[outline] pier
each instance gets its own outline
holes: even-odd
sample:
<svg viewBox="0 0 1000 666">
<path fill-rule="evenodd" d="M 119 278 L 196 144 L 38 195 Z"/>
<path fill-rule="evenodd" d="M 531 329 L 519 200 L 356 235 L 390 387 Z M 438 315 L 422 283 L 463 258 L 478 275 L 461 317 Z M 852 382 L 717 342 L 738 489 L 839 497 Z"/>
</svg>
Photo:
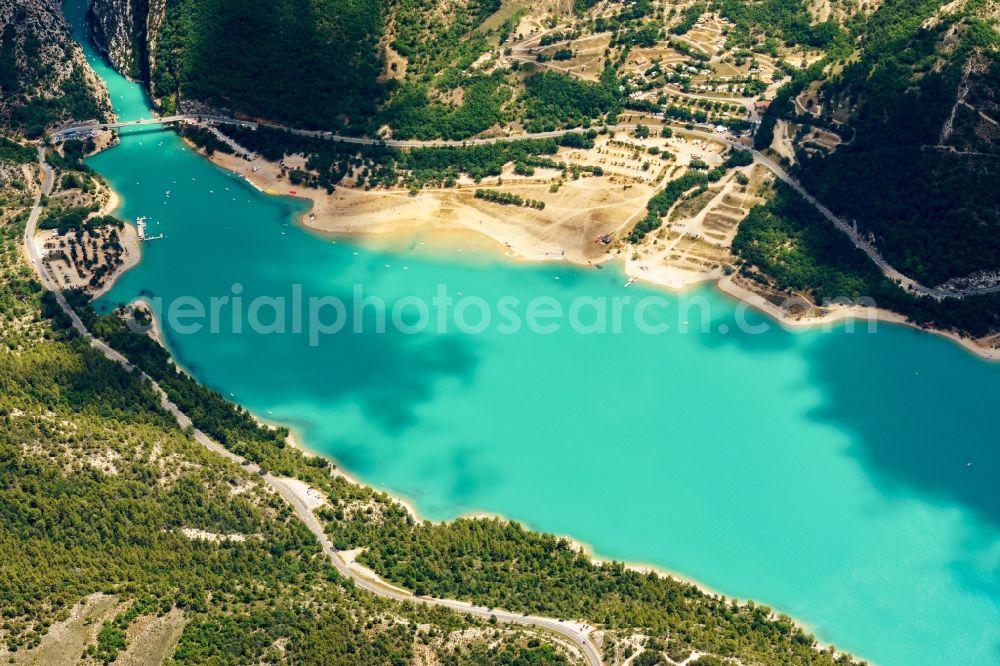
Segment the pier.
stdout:
<svg viewBox="0 0 1000 666">
<path fill-rule="evenodd" d="M 136 224 L 139 241 L 150 241 L 165 238 L 162 233 L 155 236 L 148 236 L 146 224 L 148 217 L 142 216 L 136 219 Z"/>
</svg>

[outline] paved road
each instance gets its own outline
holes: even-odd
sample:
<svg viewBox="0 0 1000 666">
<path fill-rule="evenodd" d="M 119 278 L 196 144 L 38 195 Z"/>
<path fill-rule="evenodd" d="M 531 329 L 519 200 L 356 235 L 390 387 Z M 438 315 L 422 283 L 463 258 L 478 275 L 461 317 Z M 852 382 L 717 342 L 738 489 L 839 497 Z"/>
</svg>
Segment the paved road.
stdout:
<svg viewBox="0 0 1000 666">
<path fill-rule="evenodd" d="M 950 296 L 957 296 L 956 292 L 927 287 L 901 273 L 888 263 L 874 247 L 859 236 L 853 227 L 834 214 L 805 190 L 799 182 L 786 173 L 783 169 L 768 158 L 754 150 L 756 160 L 771 170 L 780 179 L 787 184 L 820 212 L 827 219 L 850 238 L 855 246 L 866 254 L 880 269 L 886 277 L 897 282 L 904 288 L 914 293 L 939 299 Z"/>
<path fill-rule="evenodd" d="M 287 501 L 317 539 L 337 570 L 357 586 L 374 594 L 400 601 L 443 607 L 487 619 L 494 616 L 500 621 L 539 628 L 551 632 L 581 651 L 590 666 L 602 666 L 601 654 L 588 635 L 573 626 L 552 618 L 520 614 L 477 606 L 463 601 L 416 596 L 390 588 L 359 576 L 348 567 L 326 534 L 321 523 L 286 480 L 267 473 L 263 474 L 258 466 L 231 452 L 194 427 L 189 417 L 180 410 L 152 378 L 140 371 L 160 397 L 162 407 L 172 415 L 182 429 L 191 428 L 195 440 L 208 449 L 240 465 L 250 472 L 258 475 Z M 50 193 L 54 182 L 54 173 L 44 159 L 44 148 L 38 147 L 38 159 L 43 171 L 43 184 L 37 196 L 25 229 L 24 243 L 28 257 L 46 289 L 53 292 L 60 307 L 70 318 L 73 326 L 90 345 L 109 359 L 130 371 L 135 368 L 126 357 L 92 335 L 67 301 L 46 268 L 35 247 L 34 238 L 38 220 L 42 212 L 41 197 Z"/>
<path fill-rule="evenodd" d="M 557 138 L 569 133 L 582 133 L 589 130 L 580 128 L 533 133 L 525 135 L 509 136 L 461 140 L 401 140 L 346 136 L 327 131 L 298 129 L 274 123 L 265 123 L 240 120 L 222 116 L 188 114 L 146 119 L 129 122 L 102 123 L 92 122 L 66 126 L 53 133 L 52 140 L 57 142 L 70 138 L 74 134 L 104 130 L 167 124 L 181 122 L 224 124 L 254 129 L 265 127 L 288 132 L 296 135 L 336 141 L 349 144 L 407 148 L 486 145 L 514 140 L 531 139 Z"/>
<path fill-rule="evenodd" d="M 332 132 L 296 129 L 277 124 L 244 121 L 223 116 L 183 114 L 128 122 L 104 123 L 92 122 L 66 126 L 53 134 L 53 140 L 61 141 L 71 134 L 98 130 L 181 122 L 204 122 L 235 125 L 250 128 L 268 127 L 289 132 L 293 134 L 359 145 L 381 145 L 402 148 L 485 145 L 511 140 L 557 138 L 568 133 L 581 133 L 589 130 L 582 128 L 524 134 L 518 136 L 471 139 L 463 141 L 443 140 L 388 140 L 342 136 Z M 850 224 L 838 217 L 806 191 L 799 182 L 773 161 L 756 150 L 751 149 L 755 161 L 767 168 L 804 198 L 838 229 L 848 236 L 854 245 L 868 256 L 887 278 L 898 283 L 912 294 L 938 299 L 986 294 L 1000 291 L 1000 284 L 991 287 L 960 290 L 947 290 L 926 286 L 898 271 L 882 256 L 876 248 L 861 237 Z M 674 127 L 675 133 L 714 141 L 740 149 L 748 149 L 722 133 L 696 129 L 691 130 Z M 617 124 L 608 127 L 615 131 L 627 131 L 635 128 L 637 124 Z M 643 114 L 655 118 L 665 125 L 671 123 L 663 114 Z"/>
</svg>

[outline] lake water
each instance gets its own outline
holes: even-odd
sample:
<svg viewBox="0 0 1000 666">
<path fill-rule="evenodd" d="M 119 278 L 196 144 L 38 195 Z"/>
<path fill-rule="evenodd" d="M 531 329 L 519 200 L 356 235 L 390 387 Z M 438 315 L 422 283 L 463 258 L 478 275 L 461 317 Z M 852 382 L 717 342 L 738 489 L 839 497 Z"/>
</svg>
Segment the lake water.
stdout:
<svg viewBox="0 0 1000 666">
<path fill-rule="evenodd" d="M 172 132 L 137 128 L 123 131 L 122 144 L 88 161 L 122 195 L 121 218 L 150 217 L 150 231 L 167 237 L 144 245 L 144 258 L 98 305 L 105 308 L 143 296 L 162 300 L 275 297 L 335 297 L 347 304 L 344 330 L 310 340 L 309 333 L 236 332 L 225 314 L 217 332 L 166 326 L 167 341 L 180 362 L 202 381 L 270 420 L 292 426 L 308 448 L 328 455 L 365 481 L 410 499 L 424 516 L 442 520 L 478 510 L 499 514 L 588 543 L 601 556 L 657 565 L 726 593 L 771 604 L 810 626 L 818 637 L 883 665 L 1000 664 L 1000 428 L 996 417 L 1000 367 L 980 361 L 945 339 L 882 323 L 877 334 L 842 329 L 789 333 L 706 287 L 677 296 L 634 285 L 626 289 L 619 271 L 520 264 L 418 238 L 384 247 L 316 236 L 294 225 L 302 203 L 264 195 L 194 154 Z M 376 331 L 378 308 L 369 303 L 358 317 L 351 306 L 355 284 L 412 327 L 442 287 L 461 306 L 472 329 L 481 318 L 480 305 L 518 298 L 522 320 L 532 298 L 551 297 L 538 311 L 578 304 L 582 324 L 595 322 L 595 308 L 626 296 L 620 332 L 580 334 L 558 319 L 558 331 L 504 331 L 497 311 L 483 333 L 458 331 L 453 317 L 422 332 Z M 130 120 L 151 115 L 141 89 L 116 74 L 85 43 L 85 50 L 110 88 L 118 117 Z M 670 327 L 655 335 L 636 323 L 637 304 L 645 299 L 642 321 Z M 66 6 L 81 38 L 82 8 Z"/>
</svg>

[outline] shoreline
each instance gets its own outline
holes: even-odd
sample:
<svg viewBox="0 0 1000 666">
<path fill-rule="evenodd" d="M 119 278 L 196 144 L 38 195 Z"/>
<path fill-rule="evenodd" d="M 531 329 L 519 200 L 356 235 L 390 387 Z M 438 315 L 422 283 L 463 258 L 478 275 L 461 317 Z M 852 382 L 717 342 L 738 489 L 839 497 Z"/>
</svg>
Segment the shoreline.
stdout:
<svg viewBox="0 0 1000 666">
<path fill-rule="evenodd" d="M 110 291 L 124 274 L 139 264 L 142 259 L 142 242 L 138 237 L 138 231 L 135 226 L 126 220 L 122 220 L 124 224 L 122 235 L 122 242 L 125 252 L 123 263 L 113 271 L 99 288 L 91 292 L 91 297 L 96 300 L 100 298 Z M 109 185 L 110 199 L 100 213 L 102 215 L 113 215 L 121 205 L 121 197 Z"/>
<path fill-rule="evenodd" d="M 321 189 L 293 185 L 281 174 L 279 164 L 258 157 L 252 161 L 218 151 L 209 157 L 203 150 L 184 140 L 196 153 L 263 194 L 293 198 L 310 206 L 296 218 L 296 222 L 311 233 L 325 236 L 372 240 L 376 243 L 425 234 L 439 239 L 451 235 L 463 237 L 468 245 L 483 249 L 495 256 L 514 261 L 566 261 L 583 266 L 600 264 L 620 256 L 587 239 L 592 236 L 616 235 L 626 223 L 616 215 L 613 222 L 603 221 L 592 228 L 581 226 L 579 210 L 553 207 L 548 210 L 578 221 L 569 223 L 554 223 L 541 212 L 519 207 L 501 207 L 474 199 L 473 193 L 476 188 L 498 186 L 497 178 L 488 178 L 479 183 L 463 178 L 455 188 L 428 188 L 414 195 L 404 188 L 367 190 L 339 185 L 332 195 Z M 500 177 L 506 186 L 548 189 L 549 184 L 543 181 L 521 182 L 505 171 Z M 592 184 L 583 178 L 563 185 L 564 189 L 578 188 L 575 192 L 581 196 L 589 196 Z M 619 204 L 598 207 L 617 210 Z"/>
<path fill-rule="evenodd" d="M 605 557 L 598 554 L 592 545 L 568 535 L 559 535 L 532 527 L 524 522 L 498 513 L 479 510 L 475 510 L 459 514 L 451 518 L 435 520 L 421 515 L 415 501 L 400 494 L 396 491 L 391 491 L 366 481 L 344 469 L 338 460 L 329 454 L 318 452 L 303 444 L 305 440 L 299 431 L 289 425 L 266 419 L 251 411 L 253 418 L 266 427 L 284 427 L 289 429 L 288 445 L 311 457 L 321 458 L 330 462 L 333 466 L 331 474 L 359 486 L 366 487 L 385 494 L 394 502 L 399 503 L 417 523 L 442 524 L 462 519 L 473 520 L 496 520 L 514 522 L 531 532 L 552 534 L 556 538 L 568 541 L 575 550 L 584 554 L 595 564 L 620 562 L 628 569 L 643 573 L 653 572 L 660 576 L 665 576 L 695 587 L 704 594 L 733 599 L 707 585 L 691 578 L 656 565 Z"/>
<path fill-rule="evenodd" d="M 1000 349 L 988 348 L 976 343 L 974 339 L 963 337 L 953 332 L 935 328 L 924 328 L 907 319 L 904 315 L 882 308 L 849 307 L 839 306 L 834 309 L 830 309 L 823 316 L 798 319 L 790 316 L 760 294 L 734 282 L 734 275 L 720 277 L 715 283 L 716 290 L 741 303 L 746 303 L 758 311 L 774 319 L 779 325 L 788 330 L 828 327 L 847 321 L 862 321 L 866 319 L 904 326 L 913 330 L 945 338 L 983 361 L 991 363 L 1000 362 Z"/>
<path fill-rule="evenodd" d="M 366 481 L 344 469 L 336 458 L 328 454 L 318 452 L 303 444 L 304 440 L 299 432 L 290 426 L 267 420 L 252 412 L 254 419 L 268 427 L 280 425 L 289 429 L 288 444 L 307 456 L 325 459 L 333 465 L 332 474 L 356 485 L 370 488 L 378 492 L 385 493 L 392 501 L 401 505 L 417 523 L 443 524 L 462 519 L 469 520 L 494 520 L 514 522 L 531 532 L 552 534 L 556 539 L 567 540 L 575 550 L 584 554 L 595 564 L 620 562 L 628 569 L 643 573 L 653 572 L 660 576 L 670 577 L 680 582 L 694 586 L 706 595 L 723 597 L 730 601 L 732 598 L 696 580 L 656 565 L 604 557 L 598 554 L 592 546 L 569 535 L 559 535 L 532 527 L 524 522 L 498 513 L 479 510 L 475 510 L 459 514 L 451 518 L 435 520 L 421 515 L 414 500 Z"/>
<path fill-rule="evenodd" d="M 297 215 L 295 221 L 304 229 L 316 235 L 382 242 L 389 246 L 393 241 L 417 238 L 420 231 L 435 239 L 441 248 L 453 248 L 452 244 L 444 240 L 445 236 L 455 234 L 466 238 L 479 237 L 481 242 L 470 241 L 476 250 L 485 250 L 498 260 L 516 263 L 565 261 L 580 268 L 597 267 L 623 258 L 623 272 L 627 278 L 674 294 L 707 282 L 713 282 L 715 289 L 736 302 L 745 302 L 756 310 L 769 316 L 787 330 L 829 326 L 846 321 L 866 318 L 870 313 L 868 308 L 836 306 L 819 317 L 795 318 L 782 311 L 759 293 L 735 283 L 732 276 L 722 275 L 720 270 L 697 272 L 675 267 L 667 267 L 652 273 L 637 269 L 638 262 L 629 259 L 626 250 L 614 254 L 607 252 L 591 259 L 578 252 L 559 252 L 555 246 L 536 239 L 528 251 L 506 240 L 493 224 L 481 225 L 441 222 L 437 220 L 419 221 L 402 221 L 397 218 L 377 225 L 369 224 L 357 229 L 351 225 L 331 228 L 315 222 L 324 213 L 331 214 L 336 211 L 326 211 L 317 198 L 326 196 L 325 192 L 303 187 L 297 189 L 295 194 L 276 192 L 253 179 L 262 177 L 261 171 L 251 171 L 245 167 L 252 163 L 235 156 L 217 153 L 209 157 L 200 148 L 192 147 L 197 154 L 244 181 L 259 192 L 273 196 L 288 196 L 310 204 L 310 208 Z M 914 330 L 944 337 L 983 361 L 1000 363 L 1000 348 L 985 347 L 972 339 L 944 329 L 918 326 L 901 314 L 877 307 L 874 314 L 877 321 L 905 326 Z M 359 198 L 403 198 L 417 202 L 403 191 L 383 190 L 361 191 L 351 188 L 341 188 L 354 193 Z M 431 199 L 446 190 L 433 190 L 424 194 L 426 199 Z M 274 167 L 275 163 L 258 158 L 257 162 Z M 366 212 L 371 217 L 386 211 Z M 393 207 L 390 212 L 400 215 Z"/>
<path fill-rule="evenodd" d="M 784 615 L 795 625 L 813 637 L 815 642 L 814 649 L 821 650 L 832 648 L 843 654 L 836 646 L 816 638 L 816 629 L 787 612 L 779 609 L 772 604 L 760 602 L 749 598 L 740 598 L 726 594 L 702 582 L 659 565 L 629 560 L 611 558 L 600 555 L 592 545 L 569 535 L 553 533 L 534 527 L 527 523 L 498 513 L 476 510 L 458 514 L 450 518 L 436 520 L 422 516 L 415 501 L 400 494 L 366 481 L 344 469 L 338 460 L 329 454 L 317 452 L 305 445 L 301 433 L 292 426 L 263 418 L 254 412 L 250 412 L 256 421 L 267 427 L 284 427 L 289 429 L 288 445 L 298 450 L 304 455 L 324 459 L 332 464 L 331 475 L 345 480 L 356 485 L 369 488 L 386 495 L 393 502 L 402 506 L 416 523 L 444 524 L 458 520 L 495 520 L 515 523 L 528 531 L 540 534 L 549 534 L 558 540 L 565 540 L 575 552 L 581 553 L 596 567 L 618 562 L 627 570 L 646 575 L 651 574 L 693 587 L 706 596 L 718 598 L 744 607 L 748 602 L 768 606 L 773 616 Z M 387 584 L 395 584 L 387 580 Z"/>
<path fill-rule="evenodd" d="M 73 263 L 68 264 L 66 275 L 70 276 L 61 288 L 66 289 L 81 289 L 95 301 L 108 293 L 125 273 L 139 264 L 142 258 L 142 244 L 135 226 L 122 219 L 123 225 L 118 234 L 122 249 L 121 263 L 108 273 L 99 287 L 94 287 L 72 272 Z M 107 188 L 108 198 L 94 216 L 113 216 L 122 203 L 120 195 L 108 184 Z M 42 244 L 48 239 L 57 239 L 64 240 L 66 236 L 57 235 L 55 230 L 38 229 L 32 241 L 37 245 Z"/>
</svg>

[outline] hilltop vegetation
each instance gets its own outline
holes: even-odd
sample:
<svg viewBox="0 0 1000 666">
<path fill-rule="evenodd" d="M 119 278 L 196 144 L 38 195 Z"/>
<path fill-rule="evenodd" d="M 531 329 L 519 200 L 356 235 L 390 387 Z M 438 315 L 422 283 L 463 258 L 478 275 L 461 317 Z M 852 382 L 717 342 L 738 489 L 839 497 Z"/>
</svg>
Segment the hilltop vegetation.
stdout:
<svg viewBox="0 0 1000 666">
<path fill-rule="evenodd" d="M 588 126 L 593 122 L 614 123 L 616 114 L 623 109 L 616 88 L 617 81 L 612 69 L 606 69 L 599 83 L 583 82 L 561 73 L 545 72 L 532 75 L 525 80 L 524 100 L 526 105 L 525 126 L 528 131 L 550 131 L 562 127 Z"/>
<path fill-rule="evenodd" d="M 564 539 L 526 531 L 517 524 L 496 519 L 460 520 L 441 525 L 413 525 L 407 520 L 384 519 L 376 539 L 361 557 L 363 562 L 390 579 L 422 593 L 467 598 L 478 603 L 562 617 L 583 617 L 614 635 L 626 636 L 637 631 L 655 638 L 646 643 L 645 663 L 664 663 L 664 655 L 681 662 L 695 650 L 724 658 L 733 657 L 744 663 L 789 664 L 856 664 L 847 654 L 835 657 L 832 651 L 816 651 L 813 639 L 785 616 L 775 615 L 769 608 L 751 603 L 745 605 L 703 593 L 693 586 L 670 578 L 628 570 L 620 563 L 596 565 Z M 337 534 L 342 520 L 336 520 L 339 509 L 329 512 L 331 534 Z M 605 646 L 605 657 L 612 662 L 621 658 L 610 643 Z"/>
<path fill-rule="evenodd" d="M 431 1 L 402 0 L 391 4 L 387 21 L 387 42 L 394 56 L 405 62 L 405 70 L 388 70 L 389 86 L 394 91 L 378 122 L 392 126 L 394 135 L 403 138 L 434 138 L 463 139 L 482 132 L 506 119 L 502 107 L 512 96 L 513 88 L 501 72 L 469 71 L 471 66 L 488 48 L 487 34 L 476 29 L 501 6 L 499 0 L 461 0 L 444 3 Z"/>
<path fill-rule="evenodd" d="M 404 184 L 417 190 L 425 185 L 454 187 L 460 175 L 466 175 L 476 180 L 500 174 L 504 165 L 513 162 L 531 162 L 556 153 L 560 145 L 579 147 L 592 145 L 596 130 L 586 134 L 567 134 L 557 139 L 538 139 L 503 141 L 491 144 L 460 147 L 445 146 L 417 148 L 405 151 L 381 146 L 363 146 L 298 136 L 284 131 L 265 128 L 254 130 L 228 126 L 221 129 L 243 146 L 275 161 L 296 153 L 306 156 L 306 172 L 296 175 L 309 185 L 327 188 L 329 192 L 346 177 L 354 176 L 356 185 L 372 188 Z"/>
</svg>

